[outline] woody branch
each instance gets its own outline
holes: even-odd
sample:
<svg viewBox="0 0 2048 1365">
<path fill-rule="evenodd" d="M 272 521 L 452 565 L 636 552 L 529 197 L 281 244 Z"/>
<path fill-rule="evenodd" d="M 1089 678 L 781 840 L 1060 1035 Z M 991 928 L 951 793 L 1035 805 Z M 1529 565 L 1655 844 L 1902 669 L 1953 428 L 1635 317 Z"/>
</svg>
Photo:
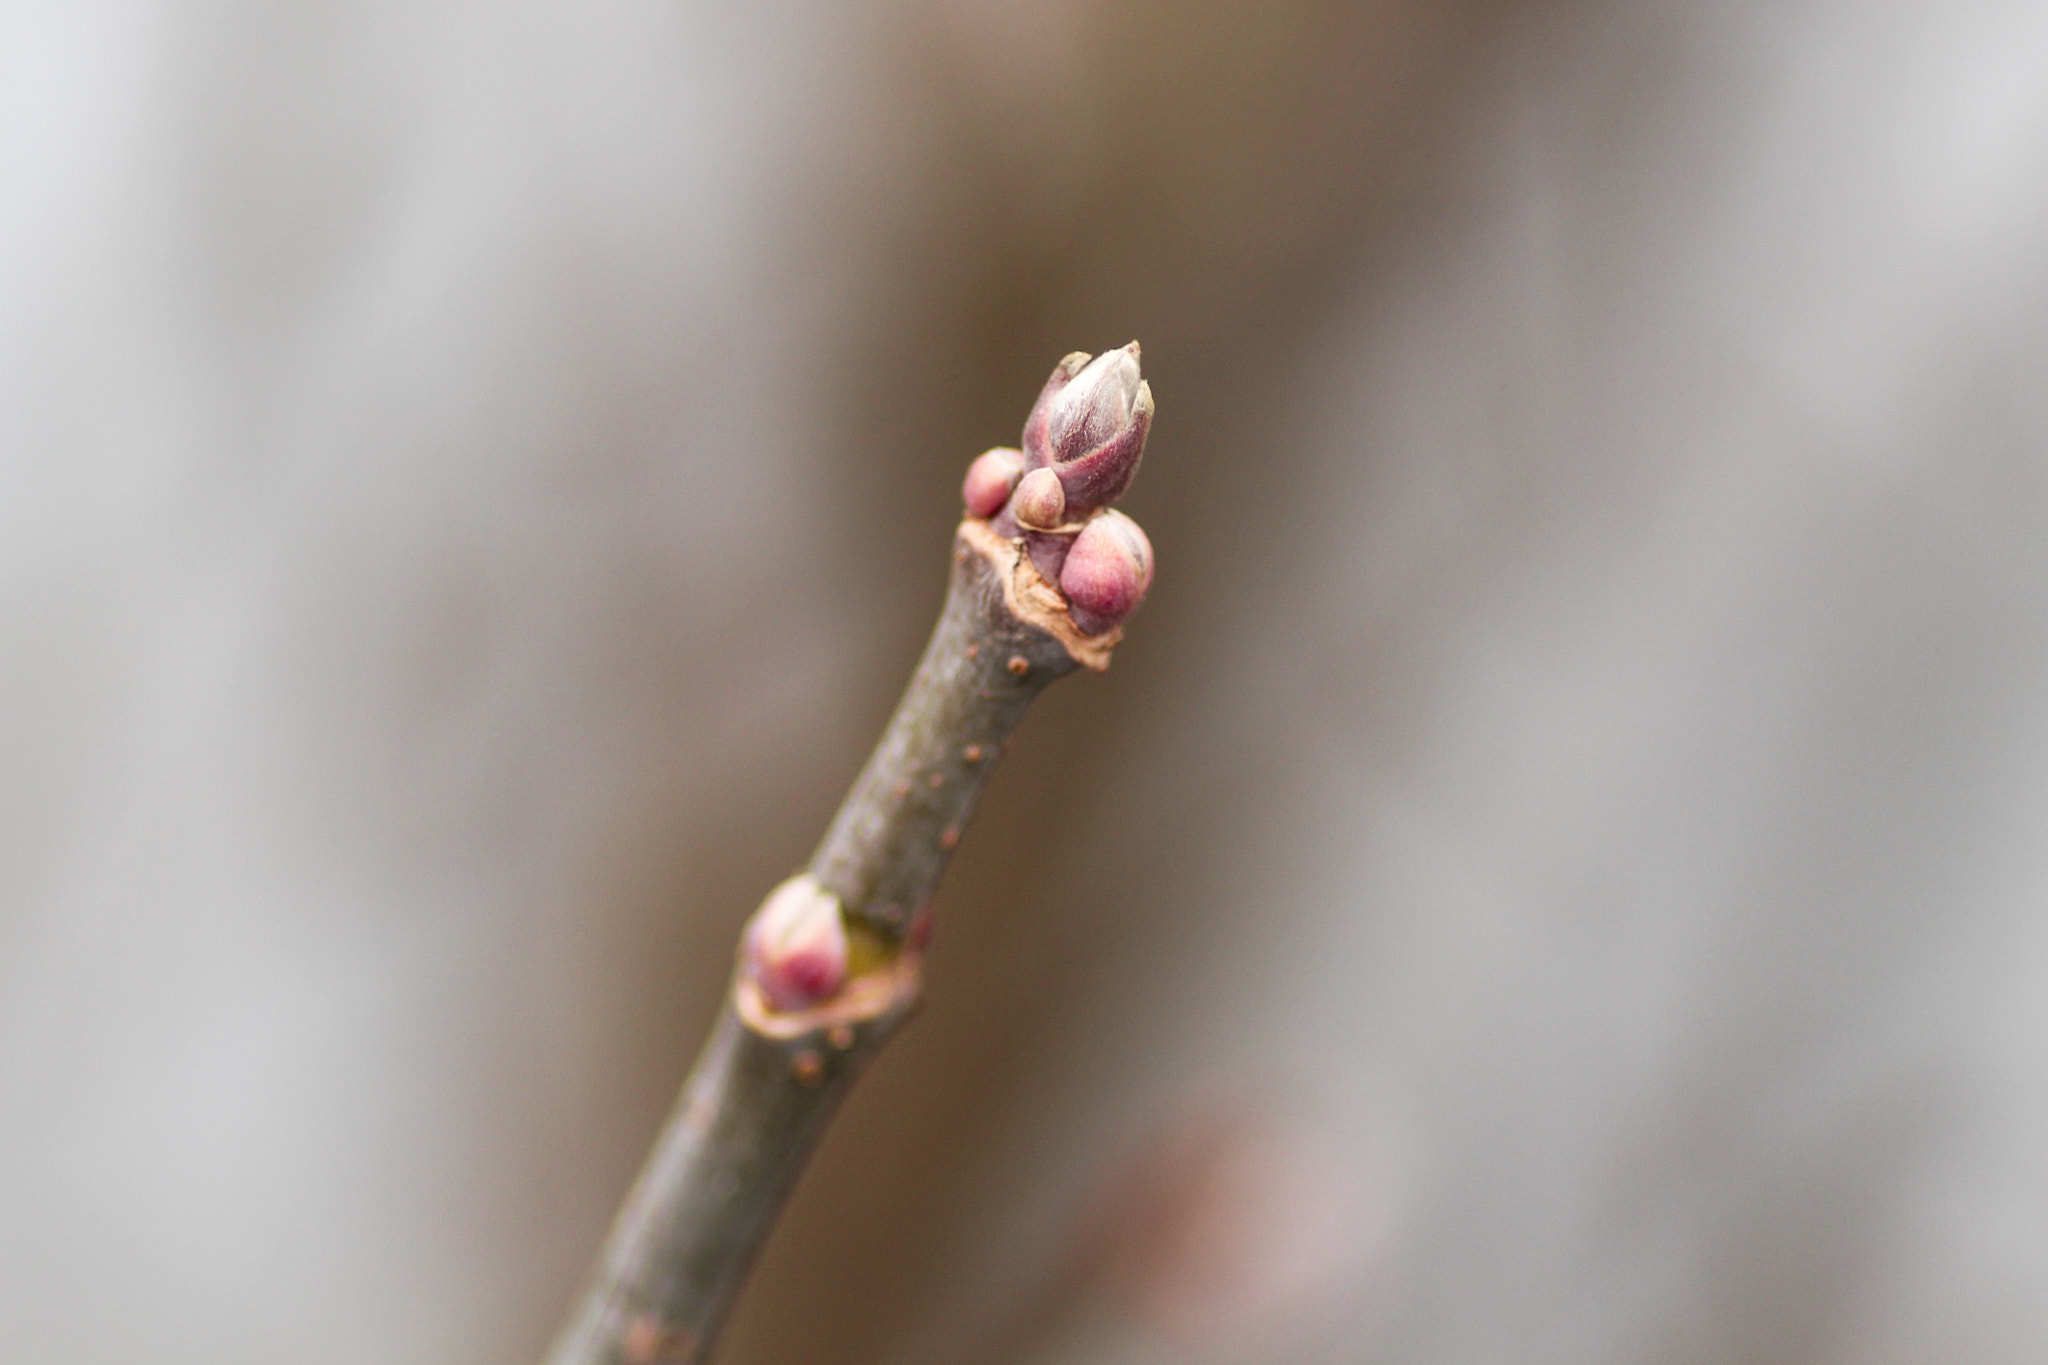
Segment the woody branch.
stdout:
<svg viewBox="0 0 2048 1365">
<path fill-rule="evenodd" d="M 705 1360 L 744 1276 L 820 1133 L 856 1076 L 916 1007 L 934 892 L 982 789 L 1029 704 L 1052 680 L 1081 668 L 1100 671 L 1150 586 L 1154 558 L 1143 531 L 1108 505 L 1127 488 L 1141 457 L 1154 406 L 1135 344 L 1092 358 L 1078 352 L 1060 361 L 1027 419 L 1020 449 L 991 449 L 968 468 L 946 604 L 903 698 L 806 869 L 772 891 L 744 929 L 734 979 L 717 1023 L 614 1226 L 591 1279 L 549 1358 L 550 1365 L 688 1365 Z"/>
</svg>

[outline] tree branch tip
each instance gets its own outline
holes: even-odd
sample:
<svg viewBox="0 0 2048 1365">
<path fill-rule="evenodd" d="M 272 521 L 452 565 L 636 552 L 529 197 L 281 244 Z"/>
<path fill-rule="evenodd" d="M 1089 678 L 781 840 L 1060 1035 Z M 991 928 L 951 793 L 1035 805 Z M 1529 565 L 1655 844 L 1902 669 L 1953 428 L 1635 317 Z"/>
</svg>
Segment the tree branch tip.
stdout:
<svg viewBox="0 0 2048 1365">
<path fill-rule="evenodd" d="M 1076 352 L 1064 358 L 1054 370 L 1026 420 L 1022 438 L 1023 474 L 1011 480 L 1007 463 L 1000 467 L 1011 493 L 995 513 L 982 511 L 998 500 L 997 467 L 992 463 L 974 478 L 974 495 L 968 499 L 970 514 L 988 518 L 999 535 L 1021 539 L 1033 563 L 1047 580 L 1059 583 L 1069 553 L 1092 519 L 1122 495 L 1137 473 L 1155 410 L 1154 396 L 1140 369 L 1140 345 L 1136 341 L 1092 357 Z M 1081 590 L 1094 598 L 1076 617 L 1084 634 L 1101 635 L 1129 614 L 1143 594 L 1133 567 L 1112 571 L 1119 583 L 1112 589 L 1104 574 L 1112 572 L 1099 562 L 1086 573 Z"/>
</svg>

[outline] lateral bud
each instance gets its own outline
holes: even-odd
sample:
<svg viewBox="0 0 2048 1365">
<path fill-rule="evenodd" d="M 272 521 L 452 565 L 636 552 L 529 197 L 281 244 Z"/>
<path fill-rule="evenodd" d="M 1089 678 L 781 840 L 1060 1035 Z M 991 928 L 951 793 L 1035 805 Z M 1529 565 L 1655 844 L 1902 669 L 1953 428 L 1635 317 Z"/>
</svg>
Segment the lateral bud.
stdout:
<svg viewBox="0 0 2048 1365">
<path fill-rule="evenodd" d="M 808 1009 L 836 995 L 846 981 L 849 943 L 838 899 L 807 873 L 789 878 L 769 894 L 750 922 L 744 939 L 743 966 L 775 1010 L 789 1012 Z"/>
<path fill-rule="evenodd" d="M 1059 527 L 1066 518 L 1066 495 L 1057 474 L 1051 468 L 1036 468 L 1025 474 L 1017 486 L 1011 505 L 1012 514 L 1020 527 L 1029 531 L 1051 531 Z"/>
<path fill-rule="evenodd" d="M 1025 457 L 1021 451 L 999 447 L 986 452 L 970 464 L 963 483 L 962 496 L 968 512 L 975 517 L 989 518 L 1001 511 L 1018 485 L 1025 468 Z"/>
<path fill-rule="evenodd" d="M 1063 486 L 1067 516 L 1075 519 L 1109 504 L 1129 486 L 1140 461 L 1154 408 L 1150 387 L 1141 377 L 1138 342 L 1094 357 L 1057 388 L 1048 385 L 1042 429 L 1037 431 L 1027 422 L 1025 454 L 1030 465 L 1052 467 Z"/>
<path fill-rule="evenodd" d="M 1152 582 L 1154 562 L 1149 539 L 1135 521 L 1112 508 L 1094 517 L 1076 535 L 1060 569 L 1058 583 L 1076 627 L 1087 635 L 1099 635 L 1126 620 L 1141 604 Z"/>
</svg>

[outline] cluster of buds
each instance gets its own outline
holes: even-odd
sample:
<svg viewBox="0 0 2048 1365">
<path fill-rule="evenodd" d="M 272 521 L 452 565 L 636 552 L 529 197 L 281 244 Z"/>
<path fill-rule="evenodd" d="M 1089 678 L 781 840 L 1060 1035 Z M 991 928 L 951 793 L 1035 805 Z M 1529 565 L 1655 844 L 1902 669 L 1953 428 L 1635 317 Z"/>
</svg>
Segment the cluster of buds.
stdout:
<svg viewBox="0 0 2048 1365">
<path fill-rule="evenodd" d="M 1139 464 L 1153 412 L 1152 394 L 1140 375 L 1138 343 L 1091 358 L 1084 353 L 1069 354 L 1058 364 L 1026 421 L 1021 451 L 1000 449 L 985 453 L 970 467 L 962 491 L 970 514 L 991 519 L 998 533 L 1022 540 L 1036 568 L 1061 589 L 1076 627 L 1091 636 L 1109 630 L 1135 611 L 1152 582 L 1153 558 L 1149 541 L 1136 523 L 1107 506 L 1127 488 Z"/>
</svg>

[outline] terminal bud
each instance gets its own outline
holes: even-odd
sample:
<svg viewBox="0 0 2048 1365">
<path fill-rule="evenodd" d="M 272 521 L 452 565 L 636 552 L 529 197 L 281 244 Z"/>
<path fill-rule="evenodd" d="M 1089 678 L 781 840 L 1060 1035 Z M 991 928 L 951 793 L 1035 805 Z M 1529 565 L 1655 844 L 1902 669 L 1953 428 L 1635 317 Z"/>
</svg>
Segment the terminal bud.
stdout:
<svg viewBox="0 0 2048 1365">
<path fill-rule="evenodd" d="M 1153 413 L 1152 393 L 1141 377 L 1138 345 L 1135 341 L 1120 349 L 1101 353 L 1081 368 L 1068 382 L 1049 393 L 1040 448 L 1027 444 L 1026 457 L 1034 467 L 1045 464 L 1055 470 L 1064 489 L 1067 517 L 1079 517 L 1109 504 L 1127 488 L 1137 470 Z M 1027 442 L 1032 434 L 1027 423 Z"/>
</svg>

